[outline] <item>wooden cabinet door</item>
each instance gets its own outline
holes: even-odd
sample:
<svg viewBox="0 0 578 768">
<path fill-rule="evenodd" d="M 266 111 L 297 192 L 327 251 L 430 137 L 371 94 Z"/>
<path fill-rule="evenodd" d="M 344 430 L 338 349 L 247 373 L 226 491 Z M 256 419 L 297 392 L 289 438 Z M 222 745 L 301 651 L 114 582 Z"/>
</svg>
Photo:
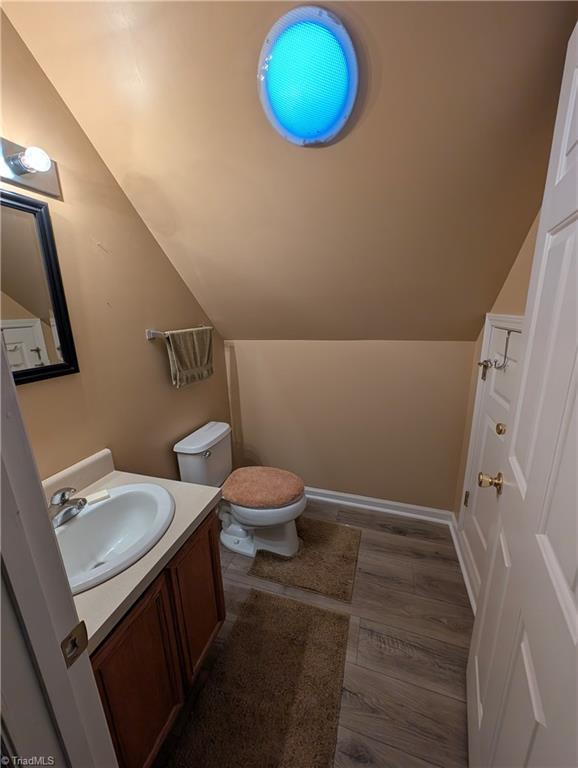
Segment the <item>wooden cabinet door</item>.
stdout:
<svg viewBox="0 0 578 768">
<path fill-rule="evenodd" d="M 219 534 L 220 523 L 214 511 L 193 535 L 171 562 L 168 567 L 172 586 L 181 657 L 183 664 L 183 671 L 187 684 L 192 682 L 205 655 L 225 618 L 225 611 L 220 563 Z"/>
<path fill-rule="evenodd" d="M 146 768 L 151 765 L 182 704 L 183 695 L 167 578 L 163 573 L 149 588 L 138 602 L 92 657 L 93 667 L 120 764 L 123 768 Z"/>
</svg>

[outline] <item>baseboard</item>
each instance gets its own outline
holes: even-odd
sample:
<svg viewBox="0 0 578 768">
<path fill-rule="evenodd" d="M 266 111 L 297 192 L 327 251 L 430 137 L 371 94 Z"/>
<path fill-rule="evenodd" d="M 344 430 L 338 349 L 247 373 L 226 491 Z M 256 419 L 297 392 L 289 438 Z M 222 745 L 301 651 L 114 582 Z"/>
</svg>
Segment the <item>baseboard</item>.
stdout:
<svg viewBox="0 0 578 768">
<path fill-rule="evenodd" d="M 476 613 L 476 603 L 475 596 L 469 576 L 454 513 L 449 510 L 428 507 L 397 502 L 354 494 L 305 486 L 305 495 L 313 501 L 322 501 L 339 505 L 345 507 L 351 507 L 381 513 L 391 514 L 448 525 L 453 541 L 473 612 Z"/>
<path fill-rule="evenodd" d="M 452 511 L 397 502 L 359 495 L 310 487 L 305 487 L 305 494 L 309 499 L 339 504 L 343 506 L 361 508 L 371 511 L 393 514 L 436 522 L 448 523 L 455 518 Z"/>
</svg>

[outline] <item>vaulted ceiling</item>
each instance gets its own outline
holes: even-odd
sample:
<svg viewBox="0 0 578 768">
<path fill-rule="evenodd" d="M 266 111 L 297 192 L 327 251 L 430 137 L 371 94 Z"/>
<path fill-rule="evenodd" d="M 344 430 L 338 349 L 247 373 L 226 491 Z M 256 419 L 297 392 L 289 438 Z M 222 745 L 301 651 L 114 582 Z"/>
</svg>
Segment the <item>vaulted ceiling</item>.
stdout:
<svg viewBox="0 0 578 768">
<path fill-rule="evenodd" d="M 282 140 L 266 121 L 257 94 L 256 69 L 261 44 L 274 21 L 293 5 L 276 2 L 142 2 L 4 3 L 7 14 L 178 271 L 226 338 L 289 339 L 471 339 L 477 336 L 482 318 L 498 292 L 540 204 L 566 44 L 576 17 L 575 3 L 350 2 L 325 4 L 343 17 L 360 57 L 361 89 L 353 119 L 345 135 L 330 147 L 301 149 Z"/>
</svg>

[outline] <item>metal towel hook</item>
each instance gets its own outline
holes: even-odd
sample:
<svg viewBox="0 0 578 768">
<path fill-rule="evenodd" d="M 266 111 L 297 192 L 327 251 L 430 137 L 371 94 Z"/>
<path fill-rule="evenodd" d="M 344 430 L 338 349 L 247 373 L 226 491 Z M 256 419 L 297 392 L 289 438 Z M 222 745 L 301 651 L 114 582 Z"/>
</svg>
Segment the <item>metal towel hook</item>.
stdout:
<svg viewBox="0 0 578 768">
<path fill-rule="evenodd" d="M 503 370 L 507 367 L 508 361 L 508 352 L 511 334 L 514 333 L 521 333 L 521 331 L 517 329 L 497 328 L 499 330 L 504 330 L 506 333 L 506 339 L 504 351 L 503 356 L 503 362 L 499 363 L 497 359 L 493 361 L 493 365 L 494 369 L 499 370 Z"/>
<path fill-rule="evenodd" d="M 511 329 L 503 327 L 494 326 L 494 330 L 502 330 L 506 332 L 506 338 L 503 356 L 503 361 L 500 363 L 497 358 L 493 360 L 488 359 L 478 362 L 478 366 L 482 367 L 482 380 L 486 379 L 487 370 L 493 368 L 496 370 L 502 370 L 506 369 L 508 362 L 508 353 L 511 333 L 521 333 L 522 331 L 518 329 Z"/>
</svg>

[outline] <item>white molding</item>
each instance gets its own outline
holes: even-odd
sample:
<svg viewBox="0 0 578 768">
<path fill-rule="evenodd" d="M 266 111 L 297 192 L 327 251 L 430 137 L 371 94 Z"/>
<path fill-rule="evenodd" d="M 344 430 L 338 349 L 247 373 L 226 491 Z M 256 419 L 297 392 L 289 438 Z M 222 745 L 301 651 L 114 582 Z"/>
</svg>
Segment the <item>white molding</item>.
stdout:
<svg viewBox="0 0 578 768">
<path fill-rule="evenodd" d="M 343 506 L 359 508 L 420 519 L 438 523 L 442 522 L 448 524 L 455 519 L 453 513 L 449 510 L 420 506 L 354 494 L 305 486 L 305 495 L 312 500 L 323 501 L 339 504 Z"/>
<path fill-rule="evenodd" d="M 524 315 L 519 315 L 488 313 L 486 316 L 486 323 L 492 327 L 503 326 L 507 328 L 511 328 L 513 330 L 523 330 Z"/>
<path fill-rule="evenodd" d="M 425 520 L 431 522 L 444 524 L 449 527 L 473 613 L 476 614 L 476 602 L 475 595 L 466 565 L 467 559 L 463 550 L 460 534 L 454 514 L 449 510 L 420 506 L 354 494 L 311 487 L 306 486 L 305 491 L 306 497 L 314 501 L 322 501 L 352 508 L 363 509 L 379 513 L 398 515 L 402 517 Z"/>
</svg>

